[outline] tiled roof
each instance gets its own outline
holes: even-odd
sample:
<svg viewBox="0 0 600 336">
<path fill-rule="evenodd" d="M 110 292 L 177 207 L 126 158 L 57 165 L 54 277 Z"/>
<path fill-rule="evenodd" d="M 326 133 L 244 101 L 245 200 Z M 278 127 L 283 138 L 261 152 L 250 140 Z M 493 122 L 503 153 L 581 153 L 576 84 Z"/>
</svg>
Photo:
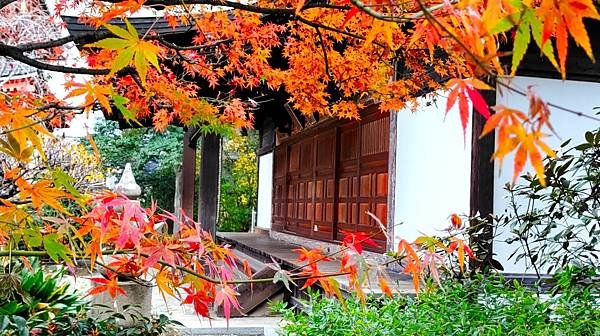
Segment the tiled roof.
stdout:
<svg viewBox="0 0 600 336">
<path fill-rule="evenodd" d="M 154 32 L 160 35 L 167 35 L 184 33 L 196 30 L 195 29 L 194 25 L 179 25 L 175 28 L 171 27 L 165 19 L 161 17 L 132 17 L 127 20 L 137 29 L 140 34 L 145 34 L 149 29 Z M 62 16 L 63 21 L 66 23 L 68 31 L 71 35 L 76 36 L 96 30 L 95 27 L 79 22 L 79 17 L 71 16 Z M 125 23 L 119 19 L 113 19 L 108 23 L 125 28 Z M 98 31 L 106 30 L 101 27 Z"/>
<path fill-rule="evenodd" d="M 30 66 L 4 57 L 0 57 L 0 78 L 22 76 L 30 74 L 34 74 L 38 71 L 36 69 Z"/>
</svg>

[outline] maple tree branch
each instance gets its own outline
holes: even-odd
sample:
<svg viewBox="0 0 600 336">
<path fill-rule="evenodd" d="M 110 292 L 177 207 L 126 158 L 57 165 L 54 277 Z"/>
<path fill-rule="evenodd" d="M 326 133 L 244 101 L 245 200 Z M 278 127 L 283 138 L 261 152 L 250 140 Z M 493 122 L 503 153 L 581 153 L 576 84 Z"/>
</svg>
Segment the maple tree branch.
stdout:
<svg viewBox="0 0 600 336">
<path fill-rule="evenodd" d="M 0 9 L 1 9 L 7 6 L 16 1 L 17 0 L 0 0 Z"/>
<path fill-rule="evenodd" d="M 317 22 L 311 21 L 300 16 L 298 16 L 293 19 L 298 21 L 314 28 L 319 28 L 344 35 L 350 37 L 360 40 L 366 40 L 366 38 L 362 36 L 349 32 L 333 27 L 322 24 Z M 387 46 L 376 41 L 373 41 L 373 44 L 383 48 L 387 48 Z"/>
<path fill-rule="evenodd" d="M 147 7 L 160 6 L 172 6 L 195 5 L 205 5 L 223 7 L 228 7 L 239 10 L 256 13 L 265 14 L 283 14 L 294 15 L 296 9 L 288 8 L 278 8 L 264 7 L 226 0 L 151 0 L 147 0 L 142 4 Z M 316 8 L 323 7 L 324 4 L 315 4 L 307 6 L 307 8 Z M 123 0 L 106 0 L 107 3 L 119 3 Z"/>
<path fill-rule="evenodd" d="M 364 12 L 371 16 L 380 20 L 385 21 L 401 23 L 417 20 L 424 18 L 428 14 L 425 12 L 431 12 L 440 9 L 444 7 L 448 4 L 446 2 L 430 6 L 430 7 L 421 6 L 422 10 L 418 12 L 411 13 L 407 13 L 407 15 L 399 16 L 392 16 L 386 15 L 380 12 L 375 10 L 369 5 L 367 5 L 360 0 L 350 0 L 354 5 Z M 457 3 L 457 0 L 453 0 L 448 3 L 453 4 Z"/>
<path fill-rule="evenodd" d="M 324 61 L 325 67 L 325 71 L 330 80 L 333 81 L 335 80 L 331 72 L 329 65 L 327 52 L 326 45 L 325 45 L 323 37 L 319 28 L 315 26 L 315 29 L 318 35 L 319 39 L 323 52 Z"/>
<path fill-rule="evenodd" d="M 238 10 L 262 14 L 279 14 L 296 15 L 296 8 L 283 8 L 263 7 L 234 1 L 224 0 L 146 0 L 143 5 L 148 7 L 157 6 L 172 6 L 195 5 L 205 5 L 223 7 L 229 7 Z M 351 6 L 343 5 L 316 2 L 307 4 L 300 9 L 303 10 L 318 8 L 341 10 L 349 10 Z M 122 0 L 106 0 L 107 3 L 117 3 L 122 2 Z"/>
<path fill-rule="evenodd" d="M 564 107 L 548 101 L 545 102 L 548 106 L 580 117 L 600 122 L 600 117 L 579 111 Z M 496 79 L 495 82 L 499 85 L 507 89 L 512 92 L 520 95 L 526 97 L 528 96 L 527 92 L 516 87 L 501 80 Z"/>
<path fill-rule="evenodd" d="M 105 75 L 110 73 L 110 69 L 95 69 L 75 67 L 63 66 L 41 62 L 25 55 L 20 49 L 6 44 L 0 41 L 0 56 L 6 56 L 14 59 L 15 60 L 41 70 L 65 73 L 92 75 Z"/>
<path fill-rule="evenodd" d="M 78 44 L 86 44 L 95 42 L 115 35 L 108 31 L 94 31 L 92 32 L 84 33 L 77 36 L 70 35 L 59 39 L 56 39 L 43 42 L 36 42 L 21 44 L 13 47 L 23 52 L 32 51 L 40 49 L 45 49 L 62 46 L 68 43 L 72 42 Z"/>
<path fill-rule="evenodd" d="M 85 109 L 89 105 L 83 106 L 71 106 L 61 105 L 57 102 L 53 102 L 41 106 L 37 108 L 37 111 L 42 111 L 50 109 L 55 109 L 73 111 L 81 111 Z"/>
<path fill-rule="evenodd" d="M 259 283 L 272 282 L 274 278 L 262 278 L 256 279 L 236 280 L 224 281 L 207 276 L 185 267 L 177 265 L 173 265 L 159 259 L 158 263 L 164 266 L 176 269 L 197 277 L 214 284 L 238 284 Z M 5 250 L 0 252 L 0 257 L 22 256 L 27 257 L 49 257 L 48 251 Z M 350 274 L 347 272 L 335 272 L 333 273 L 329 273 L 312 276 L 303 276 L 291 277 L 292 280 L 302 280 L 314 278 L 332 277 Z M 113 254 L 123 254 L 136 253 L 135 251 L 123 250 L 114 250 L 110 251 L 105 251 L 104 255 Z M 76 258 L 83 259 L 90 259 L 89 256 L 80 255 Z M 140 256 L 149 257 L 149 255 L 142 253 Z M 105 267 L 105 264 L 100 266 Z"/>
</svg>

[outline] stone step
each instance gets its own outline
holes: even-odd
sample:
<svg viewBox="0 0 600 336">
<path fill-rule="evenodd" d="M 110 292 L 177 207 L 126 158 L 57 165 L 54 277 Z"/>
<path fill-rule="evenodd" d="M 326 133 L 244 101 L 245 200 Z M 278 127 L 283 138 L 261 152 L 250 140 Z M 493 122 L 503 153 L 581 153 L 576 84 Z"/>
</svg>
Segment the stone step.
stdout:
<svg viewBox="0 0 600 336">
<path fill-rule="evenodd" d="M 224 336 L 268 336 L 265 332 L 265 328 L 261 327 L 233 327 L 229 328 L 186 328 L 181 330 L 183 335 L 201 335 Z"/>
</svg>

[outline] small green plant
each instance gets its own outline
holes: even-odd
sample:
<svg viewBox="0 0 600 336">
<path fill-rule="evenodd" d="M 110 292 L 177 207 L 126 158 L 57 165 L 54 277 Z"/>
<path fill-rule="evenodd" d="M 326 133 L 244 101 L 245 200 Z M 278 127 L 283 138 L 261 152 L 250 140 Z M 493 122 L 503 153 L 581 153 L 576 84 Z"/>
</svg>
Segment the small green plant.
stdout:
<svg viewBox="0 0 600 336">
<path fill-rule="evenodd" d="M 71 289 L 69 284 L 61 281 L 65 269 L 52 272 L 44 270 L 37 259 L 31 259 L 31 263 L 27 262 L 13 262 L 9 271 L 0 275 L 0 335 L 26 335 L 35 330 L 50 332 L 57 328 L 68 328 L 72 319 L 84 316 L 88 306 L 88 301 L 80 296 Z"/>
<path fill-rule="evenodd" d="M 268 311 L 273 314 L 279 314 L 286 311 L 287 305 L 288 304 L 284 301 L 278 300 L 274 301 L 268 301 L 267 304 Z"/>
<path fill-rule="evenodd" d="M 112 311 L 111 307 L 105 306 L 106 312 L 97 318 L 89 317 L 79 321 L 74 325 L 72 330 L 67 335 L 91 335 L 114 336 L 145 335 L 153 336 L 178 334 L 177 329 L 174 327 L 183 325 L 163 314 L 156 316 L 146 316 L 141 313 L 138 306 L 133 306 L 125 305 L 123 313 L 117 313 Z M 125 316 L 128 316 L 128 321 Z"/>
</svg>

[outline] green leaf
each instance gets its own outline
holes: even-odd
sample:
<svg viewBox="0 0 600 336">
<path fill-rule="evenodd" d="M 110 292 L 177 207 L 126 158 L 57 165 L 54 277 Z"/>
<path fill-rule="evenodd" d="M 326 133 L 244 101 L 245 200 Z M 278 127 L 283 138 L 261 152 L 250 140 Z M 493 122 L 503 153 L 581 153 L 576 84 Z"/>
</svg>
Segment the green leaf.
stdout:
<svg viewBox="0 0 600 336">
<path fill-rule="evenodd" d="M 134 49 L 130 47 L 126 49 L 125 49 L 121 52 L 115 57 L 113 65 L 111 69 L 111 74 L 113 74 L 122 69 L 130 64 L 134 56 Z"/>
<path fill-rule="evenodd" d="M 108 24 L 104 24 L 103 26 L 113 34 L 123 39 L 128 40 L 132 40 L 137 39 L 137 34 L 134 36 L 124 29 L 114 25 Z M 125 20 L 126 24 L 128 24 L 128 20 Z"/>
<path fill-rule="evenodd" d="M 148 69 L 148 63 L 147 63 L 145 58 L 144 53 L 139 50 L 138 50 L 135 55 L 135 66 L 137 70 L 140 77 L 141 81 L 145 83 Z"/>
<path fill-rule="evenodd" d="M 68 263 L 68 264 L 73 265 L 73 261 L 71 260 L 70 255 L 71 251 L 64 245 L 58 241 L 59 236 L 55 233 L 47 235 L 43 238 L 43 244 L 46 251 L 52 260 L 59 263 L 61 259 Z"/>
<path fill-rule="evenodd" d="M 52 171 L 52 178 L 56 187 L 57 188 L 64 187 L 68 192 L 77 197 L 81 197 L 81 193 L 73 186 L 76 182 L 74 178 L 69 175 L 63 170 L 61 168 L 57 168 Z"/>
<path fill-rule="evenodd" d="M 42 245 L 42 236 L 38 229 L 34 229 L 28 228 L 30 229 L 25 229 L 24 232 L 23 238 L 27 244 L 31 247 L 38 247 Z"/>
<path fill-rule="evenodd" d="M 161 69 L 159 65 L 158 60 L 157 54 L 152 50 L 156 48 L 144 48 L 140 50 L 143 54 L 145 59 L 149 61 L 157 70 L 160 74 L 161 70 Z M 143 41 L 142 46 L 152 46 L 152 44 L 148 42 L 144 42 Z"/>
<path fill-rule="evenodd" d="M 518 23 L 521 13 L 517 13 L 510 15 L 506 16 L 498 21 L 494 27 L 490 32 L 492 34 L 498 34 L 503 33 L 510 30 L 511 29 Z"/>
<path fill-rule="evenodd" d="M 89 45 L 89 46 L 102 48 L 105 49 L 116 50 L 120 50 L 125 48 L 131 45 L 130 41 L 126 40 L 127 39 L 115 38 L 107 38 L 100 41 L 90 44 Z"/>
<path fill-rule="evenodd" d="M 514 42 L 513 50 L 512 67 L 511 71 L 513 76 L 515 74 L 517 69 L 525 54 L 531 40 L 530 22 L 533 15 L 533 10 L 528 10 L 524 11 L 520 22 L 515 35 Z"/>
<path fill-rule="evenodd" d="M 113 94 L 115 95 L 112 95 L 112 99 L 115 106 L 120 111 L 124 118 L 126 122 L 130 124 L 135 123 L 141 126 L 142 126 L 140 122 L 136 119 L 135 113 L 134 113 L 126 107 L 126 105 L 129 101 L 127 98 L 117 94 Z"/>
<path fill-rule="evenodd" d="M 536 15 L 532 15 L 530 21 L 531 31 L 535 42 L 542 52 L 542 54 L 546 56 L 553 66 L 560 72 L 560 68 L 556 60 L 554 53 L 554 48 L 551 41 L 549 39 L 543 46 L 541 45 L 542 41 L 542 32 L 543 28 L 540 19 Z"/>
<path fill-rule="evenodd" d="M 124 21 L 126 25 L 127 29 L 127 30 L 131 36 L 134 40 L 138 40 L 139 39 L 139 35 L 137 31 L 133 25 L 125 18 Z"/>
</svg>

